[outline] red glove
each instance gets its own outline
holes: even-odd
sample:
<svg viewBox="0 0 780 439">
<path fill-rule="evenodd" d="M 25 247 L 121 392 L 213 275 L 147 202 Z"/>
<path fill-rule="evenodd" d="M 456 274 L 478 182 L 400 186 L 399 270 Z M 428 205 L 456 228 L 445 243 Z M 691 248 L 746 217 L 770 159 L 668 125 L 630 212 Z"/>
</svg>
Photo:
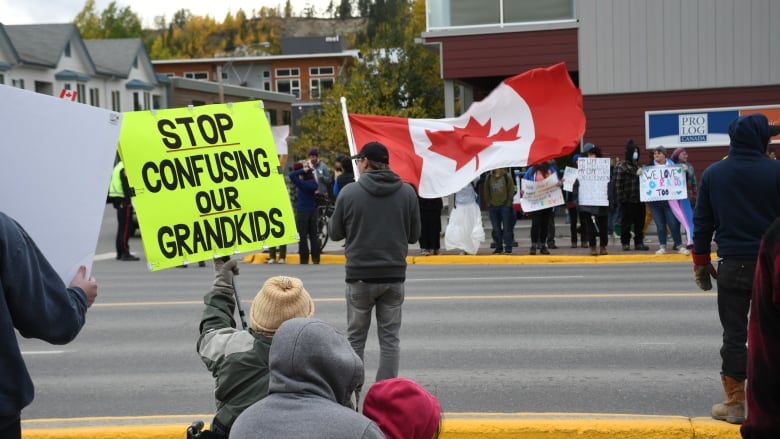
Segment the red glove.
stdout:
<svg viewBox="0 0 780 439">
<path fill-rule="evenodd" d="M 693 254 L 694 272 L 696 285 L 702 290 L 707 291 L 712 290 L 712 284 L 711 277 L 717 279 L 717 272 L 711 262 L 710 253 L 704 254 Z"/>
</svg>

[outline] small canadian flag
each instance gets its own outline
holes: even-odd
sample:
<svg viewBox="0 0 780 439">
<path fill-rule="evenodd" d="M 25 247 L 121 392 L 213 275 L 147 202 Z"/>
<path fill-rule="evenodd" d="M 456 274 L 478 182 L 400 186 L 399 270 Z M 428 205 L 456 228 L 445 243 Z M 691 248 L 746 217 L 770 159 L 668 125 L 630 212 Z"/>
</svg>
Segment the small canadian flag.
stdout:
<svg viewBox="0 0 780 439">
<path fill-rule="evenodd" d="M 74 90 L 71 90 L 63 88 L 60 94 L 60 98 L 63 99 L 70 100 L 75 102 L 76 101 L 78 92 Z"/>
</svg>

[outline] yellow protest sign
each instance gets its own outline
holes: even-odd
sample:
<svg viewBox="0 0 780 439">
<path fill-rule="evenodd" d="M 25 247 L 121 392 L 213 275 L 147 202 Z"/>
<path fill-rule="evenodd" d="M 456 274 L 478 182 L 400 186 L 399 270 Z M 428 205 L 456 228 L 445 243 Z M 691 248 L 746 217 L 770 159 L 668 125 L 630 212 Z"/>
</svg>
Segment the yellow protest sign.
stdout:
<svg viewBox="0 0 780 439">
<path fill-rule="evenodd" d="M 253 101 L 174 109 L 125 113 L 120 136 L 120 150 L 129 183 L 134 193 L 133 201 L 138 217 L 145 253 L 152 271 L 241 252 L 257 251 L 265 245 L 274 246 L 297 242 L 297 232 L 287 188 L 280 170 L 274 140 L 260 101 Z"/>
</svg>

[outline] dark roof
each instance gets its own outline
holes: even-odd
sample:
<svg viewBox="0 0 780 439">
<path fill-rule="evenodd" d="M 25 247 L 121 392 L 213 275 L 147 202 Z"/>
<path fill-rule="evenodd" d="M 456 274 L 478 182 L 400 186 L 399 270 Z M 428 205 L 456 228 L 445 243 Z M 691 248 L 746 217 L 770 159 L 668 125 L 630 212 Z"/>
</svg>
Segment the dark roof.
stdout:
<svg viewBox="0 0 780 439">
<path fill-rule="evenodd" d="M 84 43 L 92 59 L 98 73 L 127 78 L 139 53 L 143 46 L 140 38 L 127 38 L 123 39 L 113 39 L 85 40 Z"/>
<path fill-rule="evenodd" d="M 19 61 L 23 63 L 55 68 L 66 46 L 71 40 L 72 35 L 78 32 L 73 22 L 63 24 L 6 25 L 4 28 L 17 53 Z"/>
<path fill-rule="evenodd" d="M 282 54 L 287 55 L 323 53 L 340 53 L 344 51 L 345 47 L 343 39 L 339 35 L 326 37 L 321 36 L 309 37 L 282 37 L 281 44 Z"/>
</svg>

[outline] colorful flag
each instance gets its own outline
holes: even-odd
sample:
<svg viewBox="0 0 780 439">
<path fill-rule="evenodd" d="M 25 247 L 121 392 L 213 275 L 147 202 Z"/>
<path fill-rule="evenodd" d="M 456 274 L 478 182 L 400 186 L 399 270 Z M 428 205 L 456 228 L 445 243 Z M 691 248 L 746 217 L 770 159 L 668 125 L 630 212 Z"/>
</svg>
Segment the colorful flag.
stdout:
<svg viewBox="0 0 780 439">
<path fill-rule="evenodd" d="M 64 88 L 61 90 L 60 97 L 61 99 L 70 100 L 75 102 L 76 101 L 78 92 L 74 90 L 69 90 Z"/>
<path fill-rule="evenodd" d="M 432 198 L 446 196 L 455 192 L 484 172 L 501 167 L 524 166 L 538 163 L 569 154 L 578 145 L 585 130 L 581 91 L 573 85 L 564 63 L 552 67 L 535 69 L 505 80 L 484 99 L 471 105 L 465 113 L 455 118 L 437 119 L 418 119 L 350 114 L 349 120 L 355 145 L 358 150 L 366 143 L 377 140 L 387 146 L 390 154 L 390 167 L 405 181 L 415 185 L 421 197 Z"/>
</svg>

